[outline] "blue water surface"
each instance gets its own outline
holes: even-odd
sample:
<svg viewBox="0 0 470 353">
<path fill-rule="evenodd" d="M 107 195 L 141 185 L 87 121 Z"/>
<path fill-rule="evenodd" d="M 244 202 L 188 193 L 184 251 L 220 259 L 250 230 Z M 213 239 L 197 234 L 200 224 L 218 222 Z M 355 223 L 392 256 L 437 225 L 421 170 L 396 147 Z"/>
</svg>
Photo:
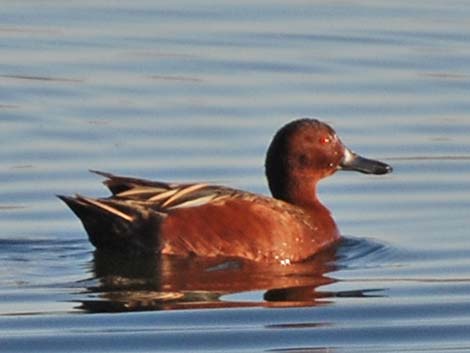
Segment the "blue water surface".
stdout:
<svg viewBox="0 0 470 353">
<path fill-rule="evenodd" d="M 173 3 L 160 1 L 25 1 L 4 3 L 0 12 L 0 350 L 4 352 L 103 351 L 148 352 L 152 351 L 313 352 L 470 352 L 470 141 L 470 4 L 464 1 L 354 1 L 245 1 L 216 3 L 202 0 Z M 333 125 L 344 142 L 357 152 L 393 164 L 394 174 L 378 177 L 342 172 L 320 183 L 319 196 L 332 212 L 344 236 L 340 244 L 307 262 L 289 266 L 258 264 L 235 260 L 223 261 L 145 257 L 137 259 L 96 253 L 77 219 L 54 195 L 59 194 L 107 195 L 100 178 L 87 172 L 92 169 L 168 181 L 208 181 L 268 194 L 263 165 L 266 148 L 275 131 L 287 121 L 306 116 L 318 117 Z"/>
</svg>

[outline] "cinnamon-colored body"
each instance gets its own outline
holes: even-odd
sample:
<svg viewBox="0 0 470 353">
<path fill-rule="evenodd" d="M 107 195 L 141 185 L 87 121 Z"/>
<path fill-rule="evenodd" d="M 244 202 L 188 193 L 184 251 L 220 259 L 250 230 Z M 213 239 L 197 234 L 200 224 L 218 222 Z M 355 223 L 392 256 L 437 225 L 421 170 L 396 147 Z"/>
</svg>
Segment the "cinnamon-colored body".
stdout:
<svg viewBox="0 0 470 353">
<path fill-rule="evenodd" d="M 286 263 L 299 261 L 310 256 L 339 238 L 339 233 L 335 223 L 327 209 L 319 203 L 308 209 L 298 208 L 284 202 L 248 194 L 243 198 L 238 198 L 222 201 L 218 204 L 208 204 L 198 207 L 177 209 L 169 213 L 163 222 L 158 232 L 161 239 L 161 250 L 163 254 L 212 256 L 237 256 L 255 260 L 276 260 Z"/>
<path fill-rule="evenodd" d="M 110 198 L 96 199 L 80 196 L 72 197 L 60 196 L 79 217 L 88 233 L 91 242 L 99 249 L 126 252 L 155 252 L 179 256 L 226 257 L 240 257 L 256 261 L 272 261 L 284 264 L 305 260 L 336 241 L 340 235 L 337 227 L 327 208 L 320 203 L 316 194 L 316 186 L 319 180 L 332 174 L 340 169 L 354 170 L 371 174 L 387 174 L 393 169 L 385 163 L 360 157 L 345 147 L 330 126 L 317 120 L 301 119 L 289 123 L 277 132 L 267 152 L 266 165 L 266 174 L 273 198 L 224 187 L 199 183 L 191 184 L 164 183 L 118 176 L 101 172 L 95 172 L 106 177 L 105 183 L 113 194 Z"/>
</svg>

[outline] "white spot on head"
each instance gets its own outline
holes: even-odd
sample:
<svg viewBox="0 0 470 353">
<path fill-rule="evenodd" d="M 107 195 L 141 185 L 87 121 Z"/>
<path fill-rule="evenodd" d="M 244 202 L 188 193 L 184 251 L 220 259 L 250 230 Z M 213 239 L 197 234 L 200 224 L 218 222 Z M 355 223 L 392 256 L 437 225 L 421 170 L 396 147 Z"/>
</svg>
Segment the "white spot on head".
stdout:
<svg viewBox="0 0 470 353">
<path fill-rule="evenodd" d="M 355 155 L 352 151 L 347 148 L 345 148 L 344 151 L 344 156 L 343 163 L 347 164 L 353 160 L 354 160 L 355 156 Z"/>
</svg>

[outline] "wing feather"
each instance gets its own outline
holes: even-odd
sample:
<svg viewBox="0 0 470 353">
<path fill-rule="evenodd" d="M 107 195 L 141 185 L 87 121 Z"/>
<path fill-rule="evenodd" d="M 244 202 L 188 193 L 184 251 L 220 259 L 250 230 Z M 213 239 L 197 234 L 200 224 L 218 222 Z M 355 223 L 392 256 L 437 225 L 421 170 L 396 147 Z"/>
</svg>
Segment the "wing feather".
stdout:
<svg viewBox="0 0 470 353">
<path fill-rule="evenodd" d="M 90 171 L 106 178 L 104 184 L 110 189 L 113 194 L 108 200 L 115 200 L 130 205 L 149 207 L 158 212 L 166 213 L 172 209 L 179 208 L 200 206 L 212 202 L 217 202 L 229 196 L 236 198 L 238 194 L 236 190 L 224 187 L 202 183 L 170 183 L 118 176 L 109 173 L 92 170 Z M 121 215 L 122 212 L 104 203 L 106 199 L 98 201 L 102 208 L 109 207 L 109 211 L 125 219 L 130 216 L 125 214 Z"/>
<path fill-rule="evenodd" d="M 197 191 L 207 187 L 209 185 L 205 184 L 194 184 L 178 190 L 178 192 L 173 195 L 169 198 L 163 203 L 162 202 L 162 207 L 169 207 L 173 202 L 173 204 L 178 202 L 178 199 L 182 199 L 184 195 L 188 196 L 192 193 L 194 193 Z"/>
</svg>

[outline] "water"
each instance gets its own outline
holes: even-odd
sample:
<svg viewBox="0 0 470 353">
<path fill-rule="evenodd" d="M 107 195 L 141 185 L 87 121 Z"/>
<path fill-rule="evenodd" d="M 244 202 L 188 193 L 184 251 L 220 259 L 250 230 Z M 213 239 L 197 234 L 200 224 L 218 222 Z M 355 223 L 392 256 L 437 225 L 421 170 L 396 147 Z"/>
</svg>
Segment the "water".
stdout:
<svg viewBox="0 0 470 353">
<path fill-rule="evenodd" d="M 470 5 L 464 1 L 427 1 L 285 2 L 265 1 L 226 3 L 188 1 L 175 4 L 140 0 L 128 4 L 117 1 L 72 2 L 30 1 L 4 3 L 0 12 L 0 346 L 2 352 L 41 351 L 120 351 L 381 352 L 457 352 L 470 350 L 470 243 L 468 235 L 470 202 L 470 49 Z M 54 194 L 107 195 L 100 179 L 86 171 L 92 169 L 163 180 L 216 182 L 261 193 L 268 193 L 263 173 L 264 152 L 274 132 L 285 122 L 301 116 L 317 116 L 333 124 L 345 143 L 362 154 L 392 163 L 395 173 L 381 178 L 342 172 L 320 184 L 321 199 L 332 211 L 345 239 L 336 247 L 307 263 L 284 267 L 229 261 L 142 258 L 138 260 L 95 254 L 79 222 Z"/>
</svg>

